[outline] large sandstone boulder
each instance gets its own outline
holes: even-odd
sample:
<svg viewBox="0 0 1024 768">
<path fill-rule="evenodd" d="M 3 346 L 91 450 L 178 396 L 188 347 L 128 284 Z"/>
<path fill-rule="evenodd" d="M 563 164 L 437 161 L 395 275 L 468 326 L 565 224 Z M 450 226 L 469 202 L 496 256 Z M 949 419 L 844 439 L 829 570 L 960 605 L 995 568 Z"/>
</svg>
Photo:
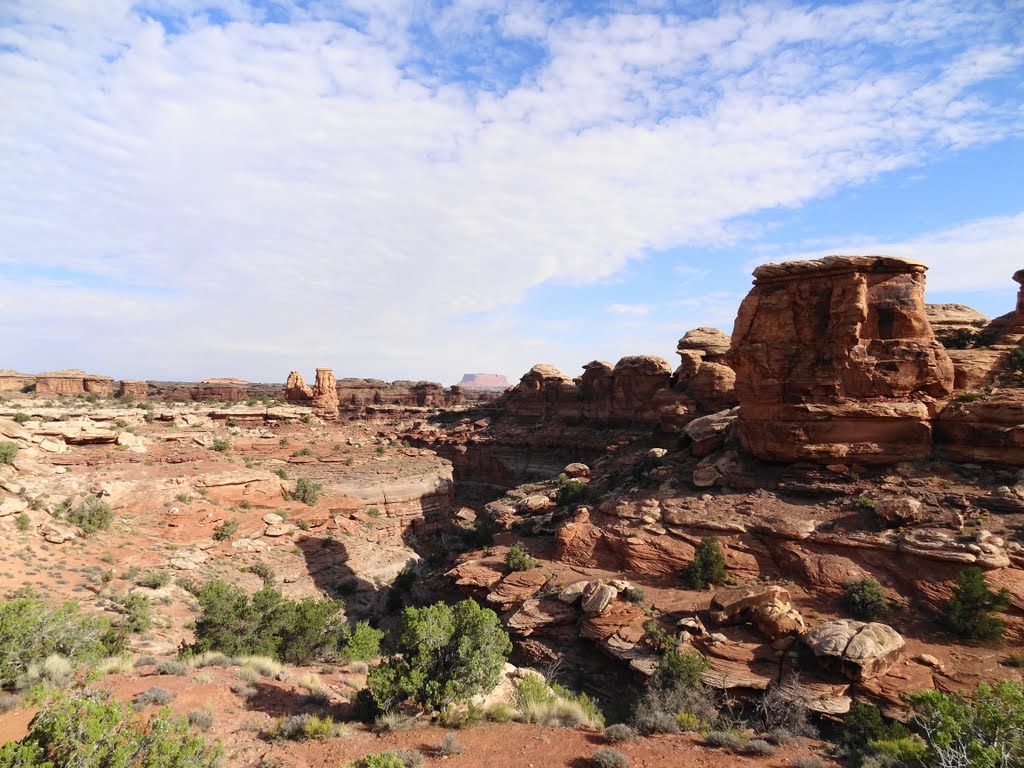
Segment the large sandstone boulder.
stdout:
<svg viewBox="0 0 1024 768">
<path fill-rule="evenodd" d="M 313 390 L 306 383 L 302 375 L 297 371 L 291 371 L 288 377 L 285 387 L 285 400 L 289 403 L 304 405 L 309 405 L 313 398 Z"/>
<path fill-rule="evenodd" d="M 925 457 L 930 453 L 932 434 L 928 401 L 949 397 L 955 378 L 952 362 L 933 334 L 924 306 L 925 264 L 884 256 L 833 256 L 820 259 L 764 265 L 756 270 L 754 287 L 740 306 L 728 359 L 735 372 L 740 411 L 734 432 L 742 446 L 757 457 L 769 460 L 831 462 L 840 458 L 866 463 L 889 463 Z"/>
<path fill-rule="evenodd" d="M 722 331 L 716 328 L 701 327 L 686 332 L 677 344 L 677 351 L 681 353 L 688 351 L 694 351 L 700 353 L 704 362 L 713 363 L 719 363 L 723 361 L 730 348 L 731 342 L 730 337 Z"/>
<path fill-rule="evenodd" d="M 875 622 L 867 623 L 846 619 L 825 622 L 807 632 L 800 638 L 824 666 L 854 681 L 866 680 L 884 675 L 902 656 L 905 642 L 901 635 L 887 625 Z"/>
</svg>

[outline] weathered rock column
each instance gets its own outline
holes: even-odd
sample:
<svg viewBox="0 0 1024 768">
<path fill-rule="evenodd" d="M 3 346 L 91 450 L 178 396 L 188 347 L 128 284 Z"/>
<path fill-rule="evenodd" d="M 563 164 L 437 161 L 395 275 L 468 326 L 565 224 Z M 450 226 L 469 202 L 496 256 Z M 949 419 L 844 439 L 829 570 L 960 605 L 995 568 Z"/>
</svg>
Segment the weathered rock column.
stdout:
<svg viewBox="0 0 1024 768">
<path fill-rule="evenodd" d="M 767 460 L 790 461 L 889 463 L 925 457 L 931 452 L 933 403 L 952 392 L 954 373 L 952 363 L 929 325 L 924 302 L 925 264 L 887 256 L 831 256 L 820 259 L 763 265 L 754 271 L 754 287 L 740 306 L 728 359 L 736 374 L 736 391 L 741 408 L 735 430 L 741 445 L 752 454 Z"/>
<path fill-rule="evenodd" d="M 317 368 L 313 392 L 312 406 L 315 414 L 322 418 L 330 420 L 338 419 L 339 399 L 336 378 L 331 368 Z"/>
</svg>

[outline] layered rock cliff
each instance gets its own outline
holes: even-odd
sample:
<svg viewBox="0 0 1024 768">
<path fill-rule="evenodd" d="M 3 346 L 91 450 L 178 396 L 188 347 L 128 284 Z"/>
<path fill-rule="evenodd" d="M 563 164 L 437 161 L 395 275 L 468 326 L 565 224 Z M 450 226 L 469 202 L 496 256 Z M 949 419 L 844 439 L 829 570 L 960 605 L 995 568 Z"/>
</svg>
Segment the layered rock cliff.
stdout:
<svg viewBox="0 0 1024 768">
<path fill-rule="evenodd" d="M 736 390 L 740 406 L 735 431 L 741 445 L 755 457 L 772 460 L 829 462 L 848 459 L 864 463 L 886 463 L 922 458 L 930 454 L 935 404 L 951 395 L 954 382 L 953 364 L 930 327 L 924 303 L 925 264 L 884 256 L 832 256 L 821 259 L 765 265 L 754 271 L 755 285 L 740 306 L 728 359 L 736 374 Z"/>
</svg>

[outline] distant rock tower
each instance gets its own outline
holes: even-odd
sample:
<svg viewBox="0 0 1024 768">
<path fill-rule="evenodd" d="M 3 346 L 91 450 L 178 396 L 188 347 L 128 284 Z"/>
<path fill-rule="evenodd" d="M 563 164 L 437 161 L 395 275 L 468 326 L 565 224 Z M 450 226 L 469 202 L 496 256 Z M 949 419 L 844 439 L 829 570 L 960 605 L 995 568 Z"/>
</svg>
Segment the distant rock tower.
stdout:
<svg viewBox="0 0 1024 768">
<path fill-rule="evenodd" d="M 312 393 L 312 406 L 315 414 L 320 417 L 329 420 L 337 419 L 339 407 L 339 398 L 336 378 L 331 368 L 317 368 L 315 381 Z"/>
<path fill-rule="evenodd" d="M 933 401 L 950 396 L 955 376 L 950 357 L 935 338 L 924 307 L 925 264 L 886 256 L 831 256 L 822 259 L 763 265 L 754 271 L 755 285 L 740 306 L 728 358 L 736 374 L 736 392 L 741 406 L 735 432 L 742 446 L 754 455 L 767 460 L 829 462 L 888 463 L 925 457 L 931 452 Z"/>
</svg>

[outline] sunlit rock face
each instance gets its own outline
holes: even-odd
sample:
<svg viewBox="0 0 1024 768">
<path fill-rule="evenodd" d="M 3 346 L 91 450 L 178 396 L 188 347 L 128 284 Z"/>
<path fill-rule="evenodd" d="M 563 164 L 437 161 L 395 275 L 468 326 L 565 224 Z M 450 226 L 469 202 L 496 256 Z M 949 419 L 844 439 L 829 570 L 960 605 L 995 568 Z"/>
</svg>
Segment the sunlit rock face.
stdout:
<svg viewBox="0 0 1024 768">
<path fill-rule="evenodd" d="M 947 398 L 953 389 L 954 371 L 949 356 L 934 335 L 924 304 L 925 264 L 886 256 L 832 256 L 820 259 L 763 265 L 754 271 L 754 287 L 741 304 L 727 361 L 736 372 L 735 390 L 741 407 L 735 429 L 742 447 L 759 458 L 781 461 L 830 461 L 847 458 L 862 463 L 888 463 L 924 457 L 931 451 L 933 402 Z"/>
</svg>

